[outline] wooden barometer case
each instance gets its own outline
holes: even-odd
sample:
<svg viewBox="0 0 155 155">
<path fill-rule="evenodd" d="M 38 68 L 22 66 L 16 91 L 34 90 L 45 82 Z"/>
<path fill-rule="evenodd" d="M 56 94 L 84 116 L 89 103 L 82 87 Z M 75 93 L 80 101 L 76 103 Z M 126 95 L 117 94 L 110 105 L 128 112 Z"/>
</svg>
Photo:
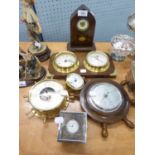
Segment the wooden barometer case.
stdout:
<svg viewBox="0 0 155 155">
<path fill-rule="evenodd" d="M 80 7 L 75 10 L 71 16 L 70 21 L 70 41 L 67 46 L 67 49 L 74 52 L 76 51 L 80 51 L 85 52 L 91 51 L 96 49 L 93 41 L 94 39 L 94 35 L 96 22 L 95 18 L 93 14 L 90 10 L 89 8 L 84 5 L 81 5 Z"/>
</svg>

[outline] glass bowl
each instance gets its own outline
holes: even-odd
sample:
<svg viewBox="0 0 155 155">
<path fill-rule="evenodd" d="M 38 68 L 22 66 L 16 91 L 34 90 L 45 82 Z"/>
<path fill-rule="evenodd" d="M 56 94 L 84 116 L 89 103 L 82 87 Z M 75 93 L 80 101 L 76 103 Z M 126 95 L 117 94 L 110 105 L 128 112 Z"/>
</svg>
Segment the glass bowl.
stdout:
<svg viewBox="0 0 155 155">
<path fill-rule="evenodd" d="M 134 38 L 127 35 L 119 34 L 117 35 L 115 35 L 112 39 L 111 41 L 112 47 L 111 55 L 114 60 L 119 61 L 123 61 L 129 54 L 134 55 L 135 47 L 135 43 Z"/>
</svg>

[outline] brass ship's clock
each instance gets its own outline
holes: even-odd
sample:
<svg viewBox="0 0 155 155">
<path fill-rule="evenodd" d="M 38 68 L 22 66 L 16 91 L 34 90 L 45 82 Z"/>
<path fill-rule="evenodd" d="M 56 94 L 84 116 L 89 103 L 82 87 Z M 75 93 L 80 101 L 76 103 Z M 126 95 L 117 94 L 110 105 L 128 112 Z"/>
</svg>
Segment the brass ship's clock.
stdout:
<svg viewBox="0 0 155 155">
<path fill-rule="evenodd" d="M 95 46 L 93 40 L 94 39 L 95 25 L 96 23 L 94 15 L 85 5 L 81 5 L 78 9 L 75 10 L 71 16 L 70 23 L 70 41 L 67 46 L 67 49 L 71 51 L 90 51 L 95 50 Z"/>
<path fill-rule="evenodd" d="M 76 55 L 72 52 L 68 51 L 62 51 L 64 52 L 60 52 L 55 55 L 53 59 L 53 64 L 52 64 L 54 68 L 57 72 L 63 73 L 67 73 L 65 74 L 75 71 L 79 66 L 79 62 Z"/>
</svg>

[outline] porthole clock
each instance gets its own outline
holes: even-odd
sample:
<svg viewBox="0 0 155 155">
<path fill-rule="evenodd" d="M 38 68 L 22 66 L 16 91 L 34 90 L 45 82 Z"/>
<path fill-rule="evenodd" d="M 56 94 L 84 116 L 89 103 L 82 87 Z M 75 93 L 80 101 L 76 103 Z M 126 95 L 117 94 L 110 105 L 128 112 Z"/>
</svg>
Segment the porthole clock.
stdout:
<svg viewBox="0 0 155 155">
<path fill-rule="evenodd" d="M 77 9 L 75 11 L 71 16 L 70 23 L 70 41 L 67 46 L 67 49 L 74 52 L 77 51 L 91 51 L 96 49 L 95 46 L 94 41 L 93 43 L 95 29 L 96 21 L 94 15 L 90 10 L 89 8 L 84 5 L 82 5 Z"/>
<path fill-rule="evenodd" d="M 65 73 L 67 74 L 76 70 L 79 66 L 79 62 L 76 55 L 75 54 L 75 53 L 68 51 L 64 51 L 57 53 L 54 57 L 52 62 L 54 63 L 52 64 L 54 68 L 57 72 Z"/>
</svg>

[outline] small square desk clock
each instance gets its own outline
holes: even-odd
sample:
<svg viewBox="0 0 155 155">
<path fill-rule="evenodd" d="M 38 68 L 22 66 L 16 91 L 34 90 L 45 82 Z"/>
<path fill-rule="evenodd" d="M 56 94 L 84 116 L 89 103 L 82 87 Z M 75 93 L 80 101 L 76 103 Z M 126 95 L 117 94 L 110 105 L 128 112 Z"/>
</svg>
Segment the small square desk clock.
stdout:
<svg viewBox="0 0 155 155">
<path fill-rule="evenodd" d="M 70 51 L 76 52 L 77 51 L 87 52 L 92 51 L 96 49 L 95 46 L 94 41 L 93 43 L 94 38 L 95 28 L 96 22 L 94 14 L 91 12 L 89 8 L 84 5 L 81 5 L 80 7 L 75 10 L 71 16 L 70 23 L 70 41 L 67 46 L 67 49 Z"/>
<path fill-rule="evenodd" d="M 56 118 L 61 118 L 61 123 L 59 123 L 58 134 L 57 142 L 77 142 L 86 143 L 87 133 L 87 114 L 84 112 L 71 112 L 61 111 L 59 117 Z"/>
</svg>

